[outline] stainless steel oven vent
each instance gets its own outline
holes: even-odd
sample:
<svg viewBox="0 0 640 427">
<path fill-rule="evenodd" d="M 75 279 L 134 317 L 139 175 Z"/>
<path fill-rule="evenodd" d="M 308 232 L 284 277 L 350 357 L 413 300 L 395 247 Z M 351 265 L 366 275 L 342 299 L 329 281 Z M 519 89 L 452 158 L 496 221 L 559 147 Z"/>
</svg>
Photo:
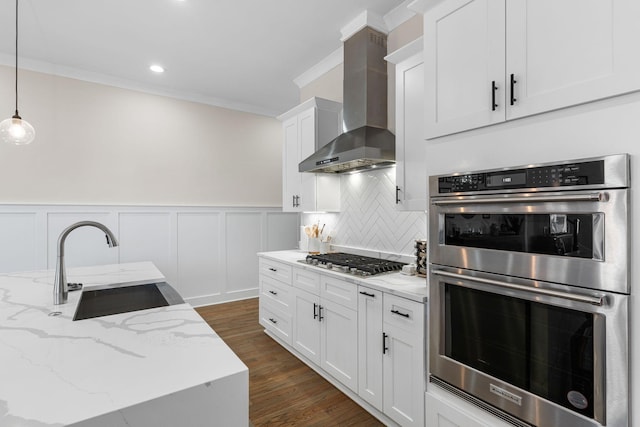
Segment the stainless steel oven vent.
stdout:
<svg viewBox="0 0 640 427">
<path fill-rule="evenodd" d="M 395 137 L 387 128 L 387 64 L 384 58 L 387 52 L 387 36 L 369 27 L 365 27 L 344 42 L 344 68 L 343 119 L 345 132 L 310 156 L 299 164 L 299 172 L 332 173 L 340 173 L 395 165 Z"/>
</svg>

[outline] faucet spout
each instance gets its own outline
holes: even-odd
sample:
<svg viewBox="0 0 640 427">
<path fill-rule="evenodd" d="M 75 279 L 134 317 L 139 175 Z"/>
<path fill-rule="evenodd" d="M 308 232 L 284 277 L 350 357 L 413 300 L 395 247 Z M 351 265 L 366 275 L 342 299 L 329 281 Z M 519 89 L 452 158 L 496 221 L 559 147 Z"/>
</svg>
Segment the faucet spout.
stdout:
<svg viewBox="0 0 640 427">
<path fill-rule="evenodd" d="M 61 232 L 57 242 L 57 253 L 56 270 L 54 282 L 53 296 L 54 304 L 57 305 L 66 303 L 68 299 L 68 284 L 66 278 L 66 272 L 64 260 L 64 251 L 66 238 L 72 231 L 80 227 L 87 226 L 91 226 L 99 229 L 104 232 L 109 247 L 117 247 L 118 243 L 116 238 L 109 228 L 102 224 L 94 221 L 81 221 L 71 225 Z"/>
</svg>

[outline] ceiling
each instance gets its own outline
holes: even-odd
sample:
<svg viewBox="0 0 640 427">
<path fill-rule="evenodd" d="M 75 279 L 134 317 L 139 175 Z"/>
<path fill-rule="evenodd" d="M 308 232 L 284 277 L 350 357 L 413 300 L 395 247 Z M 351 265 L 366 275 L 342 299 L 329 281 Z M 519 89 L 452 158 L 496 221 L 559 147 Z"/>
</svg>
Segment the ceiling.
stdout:
<svg viewBox="0 0 640 427">
<path fill-rule="evenodd" d="M 272 116 L 282 113 L 298 103 L 298 89 L 293 80 L 341 47 L 341 30 L 365 10 L 381 17 L 401 5 L 403 0 L 58 0 L 20 0 L 19 29 L 19 61 L 22 68 L 109 84 Z M 0 64 L 12 65 L 15 58 L 15 0 L 0 0 Z M 148 68 L 153 62 L 165 66 L 164 74 L 153 74 Z"/>
</svg>

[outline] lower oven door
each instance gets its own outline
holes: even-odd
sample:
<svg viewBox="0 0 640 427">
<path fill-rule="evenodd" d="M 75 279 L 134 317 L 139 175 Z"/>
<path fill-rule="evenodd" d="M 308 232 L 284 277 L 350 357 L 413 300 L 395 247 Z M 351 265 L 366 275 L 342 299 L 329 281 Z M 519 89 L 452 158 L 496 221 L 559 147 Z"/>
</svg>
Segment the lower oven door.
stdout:
<svg viewBox="0 0 640 427">
<path fill-rule="evenodd" d="M 432 382 L 449 384 L 459 390 L 512 416 L 536 426 L 628 426 L 628 299 L 629 295 L 610 293 L 441 266 L 430 265 L 429 362 Z"/>
</svg>

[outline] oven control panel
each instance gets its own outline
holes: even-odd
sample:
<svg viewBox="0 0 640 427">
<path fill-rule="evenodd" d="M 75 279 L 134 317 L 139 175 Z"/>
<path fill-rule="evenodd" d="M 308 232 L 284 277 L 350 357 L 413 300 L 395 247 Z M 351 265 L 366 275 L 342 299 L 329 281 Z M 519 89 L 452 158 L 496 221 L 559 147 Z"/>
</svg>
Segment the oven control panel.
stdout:
<svg viewBox="0 0 640 427">
<path fill-rule="evenodd" d="M 515 169 L 452 175 L 438 177 L 438 194 L 513 189 L 578 186 L 604 184 L 604 174 L 605 166 L 603 160 L 581 162 L 553 164 Z"/>
</svg>

